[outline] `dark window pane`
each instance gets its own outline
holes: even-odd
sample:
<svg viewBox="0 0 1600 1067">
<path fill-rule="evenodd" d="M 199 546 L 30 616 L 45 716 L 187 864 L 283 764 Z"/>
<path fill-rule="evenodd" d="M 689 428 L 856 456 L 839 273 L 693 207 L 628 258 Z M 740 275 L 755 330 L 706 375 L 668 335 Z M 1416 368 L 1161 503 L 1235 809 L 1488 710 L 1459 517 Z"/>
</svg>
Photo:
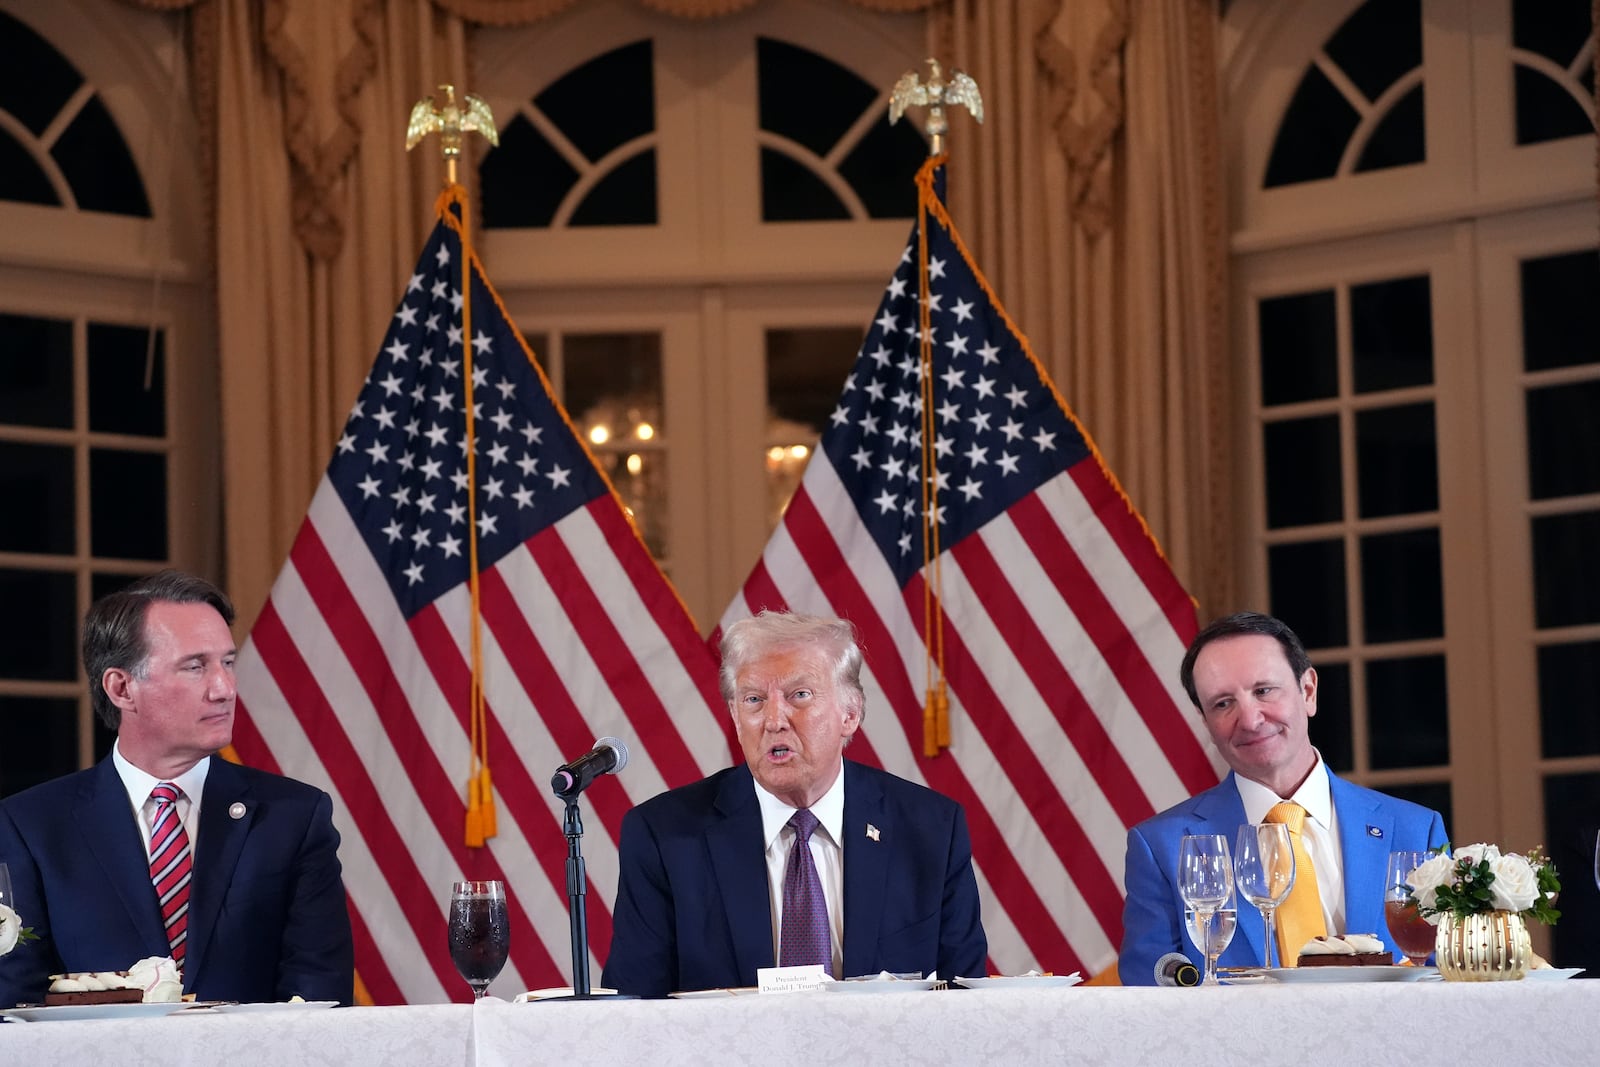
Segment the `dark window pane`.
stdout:
<svg viewBox="0 0 1600 1067">
<path fill-rule="evenodd" d="M 1362 575 L 1364 634 L 1368 644 L 1438 637 L 1443 635 L 1442 583 L 1439 534 L 1437 528 L 1364 536 L 1360 543 Z"/>
<path fill-rule="evenodd" d="M 805 425 L 818 435 L 825 430 L 862 340 L 861 329 L 854 327 L 775 329 L 766 331 L 767 405 L 777 419 Z"/>
<path fill-rule="evenodd" d="M 1432 383 L 1433 379 L 1430 278 L 1424 275 L 1351 286 L 1350 294 L 1354 390 L 1359 394 Z"/>
<path fill-rule="evenodd" d="M 1512 0 L 1512 39 L 1514 47 L 1532 52 L 1550 59 L 1563 68 L 1570 66 L 1592 31 L 1591 0 Z"/>
<path fill-rule="evenodd" d="M 1535 500 L 1600 492 L 1600 380 L 1530 389 L 1526 396 L 1526 418 L 1530 497 Z"/>
<path fill-rule="evenodd" d="M 0 603 L 6 607 L 0 614 L 0 677 L 35 680 L 72 681 L 77 677 L 78 626 L 75 577 L 72 573 L 0 568 Z M 8 737 L 2 748 L 10 748 L 13 738 Z"/>
<path fill-rule="evenodd" d="M 824 157 L 879 95 L 877 90 L 849 69 L 804 48 L 773 39 L 757 37 L 757 55 L 760 128 L 790 139 Z"/>
<path fill-rule="evenodd" d="M 0 200 L 59 207 L 62 201 L 46 174 L 22 144 L 0 131 Z"/>
<path fill-rule="evenodd" d="M 91 323 L 88 328 L 89 400 L 89 422 L 91 431 L 142 435 L 159 437 L 165 433 L 164 330 L 147 328 Z"/>
<path fill-rule="evenodd" d="M 1571 137 L 1594 135 L 1594 125 L 1583 107 L 1568 90 L 1541 72 L 1520 64 L 1514 67 L 1516 138 L 1517 145 L 1529 145 Z"/>
<path fill-rule="evenodd" d="M 1592 966 L 1600 956 L 1600 896 L 1594 873 L 1595 840 L 1600 827 L 1600 772 L 1551 775 L 1544 779 L 1544 844 L 1561 877 L 1563 887 L 1558 904 L 1562 914 L 1560 922 L 1550 929 L 1551 943 L 1550 962 L 1556 966 Z M 1517 844 L 1525 848 L 1539 842 Z"/>
<path fill-rule="evenodd" d="M 97 557 L 151 560 L 164 560 L 168 557 L 166 457 L 160 453 L 146 453 L 92 448 L 90 455 L 91 527 L 91 551 Z"/>
<path fill-rule="evenodd" d="M 1383 788 L 1383 792 L 1402 799 L 1407 800 L 1440 813 L 1448 835 L 1453 824 L 1453 807 L 1450 783 L 1445 782 L 1421 783 L 1411 785 L 1400 785 L 1386 784 Z"/>
<path fill-rule="evenodd" d="M 760 154 L 763 220 L 769 222 L 849 219 L 849 211 L 820 177 L 798 162 L 771 148 L 762 147 Z"/>
<path fill-rule="evenodd" d="M 1308 68 L 1287 109 L 1278 129 L 1265 176 L 1264 187 L 1269 188 L 1334 177 L 1346 146 L 1359 123 L 1358 113 L 1321 71 L 1313 66 Z"/>
<path fill-rule="evenodd" d="M 51 149 L 51 153 L 63 170 L 80 209 L 148 218 L 151 214 L 143 182 L 135 162 L 114 120 L 96 95 L 88 100 Z"/>
<path fill-rule="evenodd" d="M 70 322 L 26 316 L 0 314 L 0 422 L 22 425 L 67 428 L 73 426 L 72 381 L 73 368 L 72 327 Z"/>
<path fill-rule="evenodd" d="M 1600 642 L 1588 641 L 1540 647 L 1538 651 L 1538 670 L 1542 757 L 1547 759 L 1600 754 Z"/>
<path fill-rule="evenodd" d="M 533 228 L 549 226 L 564 197 L 577 182 L 578 173 L 527 119 L 519 114 L 511 120 L 500 134 L 500 145 L 486 153 L 480 166 L 480 180 L 485 226 L 491 228 Z"/>
<path fill-rule="evenodd" d="M 16 696 L 0 696 L 0 731 L 6 736 L 6 743 L 0 746 L 0 797 L 8 796 L 78 769 L 77 746 L 77 701 L 71 700 Z"/>
<path fill-rule="evenodd" d="M 653 66 L 653 42 L 646 38 L 593 58 L 558 79 L 534 98 L 534 104 L 589 161 L 595 162 L 622 145 L 655 129 Z"/>
<path fill-rule="evenodd" d="M 74 474 L 72 449 L 68 447 L 0 442 L 0 501 L 5 501 L 6 517 L 0 524 L 0 551 L 30 552 L 69 555 L 76 551 L 74 516 Z"/>
<path fill-rule="evenodd" d="M 1268 547 L 1268 564 L 1271 613 L 1280 619 L 1293 620 L 1291 625 L 1307 649 L 1342 647 L 1348 643 L 1348 622 L 1344 544 L 1340 539 L 1276 545 Z"/>
<path fill-rule="evenodd" d="M 91 573 L 91 600 L 95 601 L 127 587 L 139 579 L 143 575 L 100 572 Z"/>
<path fill-rule="evenodd" d="M 577 334 L 564 337 L 563 386 L 565 406 L 582 431 L 587 433 L 591 423 L 602 422 L 610 428 L 609 439 L 615 440 L 621 429 L 648 421 L 657 435 L 664 431 L 661 401 L 663 384 L 660 335 L 649 333 L 634 334 Z"/>
<path fill-rule="evenodd" d="M 598 181 L 573 212 L 571 226 L 638 225 L 655 225 L 658 220 L 656 155 L 653 149 L 643 152 L 619 164 Z"/>
<path fill-rule="evenodd" d="M 1405 74 L 1421 65 L 1423 57 L 1420 0 L 1369 0 L 1345 20 L 1325 44 L 1325 52 L 1370 102 L 1375 100 Z"/>
<path fill-rule="evenodd" d="M 1265 457 L 1268 527 L 1274 529 L 1340 520 L 1343 514 L 1341 499 L 1342 469 L 1340 455 L 1339 421 L 1336 414 L 1268 423 L 1262 428 Z"/>
<path fill-rule="evenodd" d="M 1600 322 L 1594 313 L 1595 297 L 1600 291 L 1600 253 L 1592 249 L 1523 261 L 1520 267 L 1521 282 L 1524 365 L 1530 371 L 1587 364 L 1600 360 Z"/>
<path fill-rule="evenodd" d="M 1317 712 L 1309 727 L 1312 739 L 1327 765 L 1336 772 L 1348 772 L 1354 769 L 1354 752 L 1350 702 L 1350 666 L 1344 662 L 1316 666 L 1318 680 L 1317 699 Z"/>
<path fill-rule="evenodd" d="M 1261 361 L 1262 403 L 1266 406 L 1333 397 L 1338 393 L 1336 306 L 1333 289 L 1262 299 L 1258 305 Z"/>
<path fill-rule="evenodd" d="M 1424 86 L 1419 83 L 1397 101 L 1381 119 L 1369 137 L 1356 162 L 1354 172 L 1361 173 L 1426 162 L 1426 142 Z"/>
<path fill-rule="evenodd" d="M 1375 770 L 1446 765 L 1449 761 L 1448 707 L 1445 660 L 1441 654 L 1400 659 L 1368 661 L 1366 667 L 1369 764 Z"/>
<path fill-rule="evenodd" d="M 1535 517 L 1531 522 L 1536 624 L 1540 629 L 1600 622 L 1600 556 L 1595 552 L 1600 543 L 1600 510 L 1572 514 Z"/>
<path fill-rule="evenodd" d="M 912 123 L 904 120 L 891 126 L 884 120 L 873 124 L 839 165 L 839 173 L 861 198 L 871 218 L 911 218 L 916 212 L 916 191 L 914 176 L 927 155 L 928 147 Z"/>
<path fill-rule="evenodd" d="M 1369 518 L 1433 511 L 1438 507 L 1438 488 L 1434 406 L 1429 402 L 1357 412 L 1355 417 L 1360 517 Z"/>
<path fill-rule="evenodd" d="M 0 68 L 6 72 L 6 77 L 0 80 L 0 109 L 8 112 L 36 135 L 42 134 L 84 80 L 72 65 L 49 43 L 31 28 L 0 10 Z"/>
</svg>

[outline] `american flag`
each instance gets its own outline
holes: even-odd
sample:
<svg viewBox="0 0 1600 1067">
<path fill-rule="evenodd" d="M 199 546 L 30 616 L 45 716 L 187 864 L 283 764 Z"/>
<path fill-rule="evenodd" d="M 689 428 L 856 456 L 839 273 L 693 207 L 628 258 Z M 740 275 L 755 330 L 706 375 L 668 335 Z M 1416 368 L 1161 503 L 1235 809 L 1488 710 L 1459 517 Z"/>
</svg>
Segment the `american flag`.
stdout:
<svg viewBox="0 0 1600 1067">
<path fill-rule="evenodd" d="M 235 748 L 241 760 L 319 785 L 333 795 L 361 989 L 376 1004 L 470 999 L 446 952 L 449 885 L 462 877 L 505 879 L 513 934 L 510 961 L 493 990 L 502 995 L 572 981 L 562 808 L 546 784 L 556 768 L 606 734 L 622 737 L 632 749 L 625 777 L 606 777 L 583 795 L 591 972 L 597 976 L 609 945 L 620 820 L 631 803 L 728 765 L 714 658 L 558 403 L 475 258 L 471 262 L 470 333 L 477 508 L 468 511 L 464 257 L 454 195 L 447 196 L 290 553 L 239 659 Z M 488 754 L 495 788 L 498 832 L 482 849 L 464 845 L 465 783 L 472 768 L 469 524 L 476 522 Z"/>
<path fill-rule="evenodd" d="M 776 532 L 721 625 L 765 608 L 840 615 L 856 623 L 867 662 L 867 716 L 849 753 L 960 800 L 970 822 L 992 964 L 1000 971 L 1100 969 L 1115 961 L 1121 934 L 1122 871 L 1126 827 L 1219 780 L 1199 723 L 1177 681 L 1177 668 L 1196 627 L 1192 604 L 1129 502 L 954 232 L 942 201 L 942 166 L 934 159 L 917 175 L 926 248 L 915 227 L 826 429 Z M 925 594 L 942 606 L 944 668 L 949 690 L 949 751 L 924 755 L 924 711 L 929 645 L 925 638 Z M 924 563 L 922 464 L 926 444 L 932 445 L 938 531 L 937 571 Z M 924 372 L 919 291 L 925 262 L 932 362 Z M 924 440 L 924 384 L 931 384 L 933 440 Z"/>
</svg>

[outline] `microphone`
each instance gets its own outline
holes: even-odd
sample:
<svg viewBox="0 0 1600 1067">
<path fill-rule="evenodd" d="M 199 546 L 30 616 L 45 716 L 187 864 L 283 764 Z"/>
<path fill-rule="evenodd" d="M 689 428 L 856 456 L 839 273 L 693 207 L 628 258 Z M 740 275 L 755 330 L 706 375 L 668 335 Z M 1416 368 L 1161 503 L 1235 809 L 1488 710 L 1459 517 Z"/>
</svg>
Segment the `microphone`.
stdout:
<svg viewBox="0 0 1600 1067">
<path fill-rule="evenodd" d="M 1198 969 L 1184 954 L 1177 952 L 1169 952 L 1161 957 L 1155 965 L 1154 974 L 1156 984 L 1162 986 L 1172 986 L 1193 987 L 1199 985 L 1200 977 Z"/>
<path fill-rule="evenodd" d="M 627 765 L 629 754 L 626 745 L 617 737 L 601 737 L 590 752 L 560 767 L 551 778 L 551 788 L 558 797 L 572 798 L 583 791 L 602 775 L 619 773 Z"/>
</svg>

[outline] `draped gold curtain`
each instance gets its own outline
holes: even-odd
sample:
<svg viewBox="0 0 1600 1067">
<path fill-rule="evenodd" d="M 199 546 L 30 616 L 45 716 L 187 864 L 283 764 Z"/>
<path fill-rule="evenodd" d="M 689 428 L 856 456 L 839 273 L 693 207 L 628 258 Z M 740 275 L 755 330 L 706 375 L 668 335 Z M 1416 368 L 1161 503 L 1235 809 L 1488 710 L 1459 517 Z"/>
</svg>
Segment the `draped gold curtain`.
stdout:
<svg viewBox="0 0 1600 1067">
<path fill-rule="evenodd" d="M 951 176 L 952 205 L 964 235 L 1204 609 L 1232 603 L 1225 524 L 1231 468 L 1226 446 L 1225 256 L 1212 0 L 850 0 L 862 9 L 927 13 L 929 50 L 976 76 L 986 96 L 987 124 L 967 131 Z M 411 103 L 443 81 L 468 85 L 468 31 L 555 17 L 581 0 L 125 0 L 152 8 L 184 9 L 214 225 L 222 396 L 227 583 L 248 626 L 278 572 L 426 231 L 441 174 L 434 152 L 405 156 L 398 136 Z M 643 7 L 685 18 L 717 17 L 774 0 L 633 0 Z"/>
</svg>

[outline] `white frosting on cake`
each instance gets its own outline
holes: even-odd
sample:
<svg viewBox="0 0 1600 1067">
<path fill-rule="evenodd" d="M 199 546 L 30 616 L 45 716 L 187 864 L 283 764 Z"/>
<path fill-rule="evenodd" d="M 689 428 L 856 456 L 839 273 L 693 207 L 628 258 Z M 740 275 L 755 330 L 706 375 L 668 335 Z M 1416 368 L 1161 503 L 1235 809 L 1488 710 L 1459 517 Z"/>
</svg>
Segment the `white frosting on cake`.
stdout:
<svg viewBox="0 0 1600 1067">
<path fill-rule="evenodd" d="M 182 978 L 175 962 L 169 957 L 149 957 L 134 964 L 126 974 L 115 972 L 89 972 L 52 975 L 49 993 L 76 993 L 123 989 L 136 989 L 141 991 L 145 1002 L 175 1003 L 182 999 Z"/>
<path fill-rule="evenodd" d="M 1300 951 L 1300 955 L 1306 956 L 1325 955 L 1353 955 L 1385 952 L 1383 944 L 1378 938 L 1369 934 L 1347 934 L 1340 937 L 1317 937 L 1307 942 Z"/>
</svg>

